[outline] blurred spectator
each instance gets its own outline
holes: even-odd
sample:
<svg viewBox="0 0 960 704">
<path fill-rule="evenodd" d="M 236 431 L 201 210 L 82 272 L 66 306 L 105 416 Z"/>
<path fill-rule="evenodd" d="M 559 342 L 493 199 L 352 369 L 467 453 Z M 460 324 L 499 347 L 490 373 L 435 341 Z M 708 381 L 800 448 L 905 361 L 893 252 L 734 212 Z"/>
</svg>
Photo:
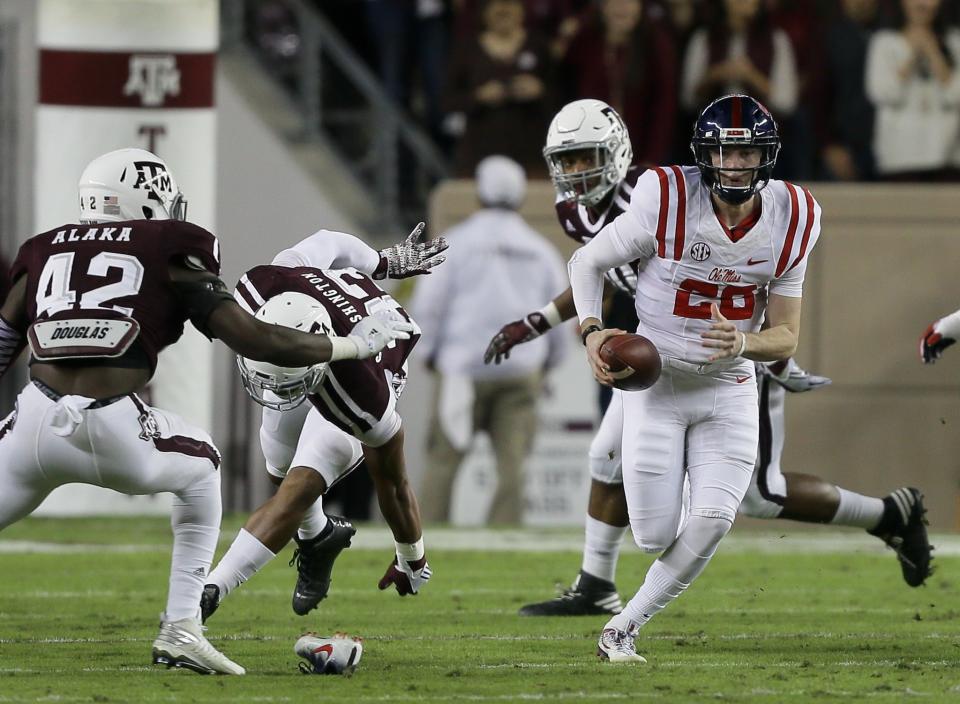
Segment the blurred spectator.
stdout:
<svg viewBox="0 0 960 704">
<path fill-rule="evenodd" d="M 762 8 L 759 0 L 723 0 L 720 11 L 708 28 L 699 30 L 691 38 L 685 57 L 681 87 L 681 100 L 685 109 L 692 111 L 699 110 L 708 102 L 724 94 L 740 92 L 746 93 L 767 104 L 780 119 L 792 114 L 797 104 L 799 85 L 794 51 L 786 32 L 772 27 L 766 9 Z"/>
<path fill-rule="evenodd" d="M 421 512 L 425 521 L 449 521 L 453 481 L 477 431 L 488 433 L 496 458 L 498 483 L 489 518 L 497 524 L 520 524 L 523 507 L 523 464 L 531 448 L 537 425 L 536 402 L 542 388 L 543 374 L 561 361 L 567 330 L 561 327 L 512 350 L 510 358 L 497 365 L 484 365 L 484 351 L 505 320 L 521 319 L 567 286 L 565 266 L 557 251 L 516 212 L 524 198 L 526 183 L 521 166 L 506 157 L 494 156 L 484 159 L 476 169 L 477 190 L 482 209 L 445 233 L 451 243 L 446 263 L 419 281 L 410 309 L 423 331 L 417 352 L 425 352 L 428 367 L 438 372 L 433 416 L 427 450 L 428 465 L 420 495 Z"/>
<path fill-rule="evenodd" d="M 601 0 L 598 13 L 586 19 L 568 49 L 564 62 L 572 78 L 574 93 L 570 98 L 596 98 L 608 103 L 622 116 L 631 136 L 636 162 L 642 165 L 665 163 L 670 154 L 677 117 L 676 87 L 677 75 L 677 62 L 672 39 L 663 9 L 648 0 Z"/>
<path fill-rule="evenodd" d="M 441 92 L 446 61 L 448 22 L 448 9 L 446 0 L 366 0 L 368 24 L 374 45 L 377 49 L 379 71 L 388 94 L 401 107 L 413 113 L 411 100 L 414 77 L 419 74 L 423 105 L 423 119 L 428 129 L 435 139 L 440 139 L 443 116 Z"/>
<path fill-rule="evenodd" d="M 960 161 L 958 150 L 958 130 L 960 126 L 960 75 L 956 69 L 960 58 L 960 32 L 955 28 L 947 29 L 940 17 L 941 4 L 939 0 L 901 0 L 892 30 L 878 31 L 871 40 L 867 54 L 866 81 L 867 94 L 876 107 L 876 125 L 874 133 L 874 153 L 878 172 L 881 176 L 907 180 L 937 180 L 955 177 Z"/>
<path fill-rule="evenodd" d="M 878 18 L 878 0 L 841 0 L 839 16 L 827 27 L 825 43 L 825 69 L 823 73 L 823 107 L 819 132 L 820 150 L 824 172 L 827 178 L 844 181 L 872 179 L 874 175 L 872 144 L 874 119 L 874 107 L 866 95 L 865 72 L 867 49 Z"/>
<path fill-rule="evenodd" d="M 524 28 L 524 6 L 521 0 L 486 0 L 481 11 L 481 31 L 476 35 L 458 42 L 451 60 L 452 64 L 447 83 L 447 131 L 460 138 L 456 149 L 455 171 L 461 178 L 471 175 L 480 159 L 491 153 L 505 153 L 517 160 L 532 175 L 543 176 L 547 173 L 540 151 L 545 126 L 549 121 L 551 106 L 548 97 L 551 75 L 549 54 L 545 41 Z"/>
</svg>

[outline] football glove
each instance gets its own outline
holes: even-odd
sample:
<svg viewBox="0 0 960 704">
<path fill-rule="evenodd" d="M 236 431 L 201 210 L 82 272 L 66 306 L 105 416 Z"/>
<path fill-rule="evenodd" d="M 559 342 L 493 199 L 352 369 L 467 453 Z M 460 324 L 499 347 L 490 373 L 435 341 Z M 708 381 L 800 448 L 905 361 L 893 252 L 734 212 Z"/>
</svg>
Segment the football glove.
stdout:
<svg viewBox="0 0 960 704">
<path fill-rule="evenodd" d="M 530 341 L 550 330 L 551 325 L 540 310 L 529 314 L 523 319 L 506 324 L 490 341 L 484 355 L 484 363 L 488 364 L 492 361 L 496 364 L 500 364 L 503 359 L 509 358 L 510 350 L 517 345 Z"/>
<path fill-rule="evenodd" d="M 378 584 L 379 590 L 384 590 L 393 585 L 401 597 L 410 594 L 416 595 L 422 587 L 430 578 L 432 573 L 425 556 L 415 561 L 406 561 L 396 555 Z"/>
<path fill-rule="evenodd" d="M 761 371 L 789 392 L 798 393 L 813 390 L 831 384 L 832 380 L 827 377 L 814 375 L 799 367 L 792 358 L 791 359 L 766 365 L 761 365 Z"/>
<path fill-rule="evenodd" d="M 423 241 L 425 224 L 421 221 L 403 242 L 397 244 L 379 251 L 380 261 L 372 276 L 376 279 L 401 279 L 421 274 L 428 274 L 430 269 L 444 262 L 446 257 L 440 253 L 448 248 L 448 243 L 442 236 L 427 242 Z"/>
<path fill-rule="evenodd" d="M 357 346 L 358 353 L 356 359 L 366 359 L 374 356 L 397 339 L 409 339 L 414 328 L 413 324 L 402 317 L 394 310 L 380 310 L 360 320 L 351 331 L 347 338 Z"/>
<path fill-rule="evenodd" d="M 922 361 L 927 364 L 932 364 L 943 354 L 944 350 L 955 343 L 960 335 L 960 310 L 932 323 L 925 331 L 920 342 L 920 353 Z"/>
</svg>

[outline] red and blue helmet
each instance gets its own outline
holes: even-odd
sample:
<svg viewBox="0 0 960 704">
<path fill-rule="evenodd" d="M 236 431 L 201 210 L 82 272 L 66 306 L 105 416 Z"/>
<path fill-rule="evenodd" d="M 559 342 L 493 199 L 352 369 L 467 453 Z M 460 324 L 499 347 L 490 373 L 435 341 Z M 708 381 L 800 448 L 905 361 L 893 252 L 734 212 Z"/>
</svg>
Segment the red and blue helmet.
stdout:
<svg viewBox="0 0 960 704">
<path fill-rule="evenodd" d="M 691 148 L 705 184 L 724 201 L 734 204 L 743 203 L 766 186 L 771 176 L 781 145 L 777 125 L 769 110 L 754 98 L 740 93 L 717 98 L 705 108 L 695 122 Z M 753 171 L 748 184 L 742 185 L 723 184 L 720 175 L 721 167 L 714 165 L 711 155 L 712 150 L 720 149 L 722 163 L 723 149 L 733 147 L 758 147 L 761 151 L 759 166 L 746 168 L 722 168 L 723 172 Z"/>
</svg>

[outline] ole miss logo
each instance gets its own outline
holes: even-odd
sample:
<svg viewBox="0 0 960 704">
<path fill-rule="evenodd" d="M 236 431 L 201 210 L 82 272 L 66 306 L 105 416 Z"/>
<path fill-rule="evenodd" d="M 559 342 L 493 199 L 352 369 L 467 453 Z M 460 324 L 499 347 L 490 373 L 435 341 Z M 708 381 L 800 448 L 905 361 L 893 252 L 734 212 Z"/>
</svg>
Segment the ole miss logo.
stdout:
<svg viewBox="0 0 960 704">
<path fill-rule="evenodd" d="M 691 247 L 690 254 L 691 258 L 698 262 L 702 262 L 709 258 L 711 251 L 709 245 L 703 242 L 697 242 Z"/>
</svg>

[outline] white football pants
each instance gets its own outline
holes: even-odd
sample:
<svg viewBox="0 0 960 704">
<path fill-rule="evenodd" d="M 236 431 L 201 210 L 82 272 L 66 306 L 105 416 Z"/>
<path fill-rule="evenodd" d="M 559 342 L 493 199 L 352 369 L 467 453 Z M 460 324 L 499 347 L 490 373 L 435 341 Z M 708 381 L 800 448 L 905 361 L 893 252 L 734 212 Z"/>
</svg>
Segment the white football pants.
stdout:
<svg viewBox="0 0 960 704">
<path fill-rule="evenodd" d="M 740 365 L 734 369 L 714 375 L 701 375 L 665 366 L 658 382 L 645 392 L 623 392 L 623 479 L 631 526 L 636 544 L 646 552 L 660 552 L 673 543 L 682 514 L 684 477 L 689 478 L 690 492 L 689 515 L 732 521 L 751 481 L 757 453 L 758 431 L 757 387 L 751 366 Z"/>
</svg>

